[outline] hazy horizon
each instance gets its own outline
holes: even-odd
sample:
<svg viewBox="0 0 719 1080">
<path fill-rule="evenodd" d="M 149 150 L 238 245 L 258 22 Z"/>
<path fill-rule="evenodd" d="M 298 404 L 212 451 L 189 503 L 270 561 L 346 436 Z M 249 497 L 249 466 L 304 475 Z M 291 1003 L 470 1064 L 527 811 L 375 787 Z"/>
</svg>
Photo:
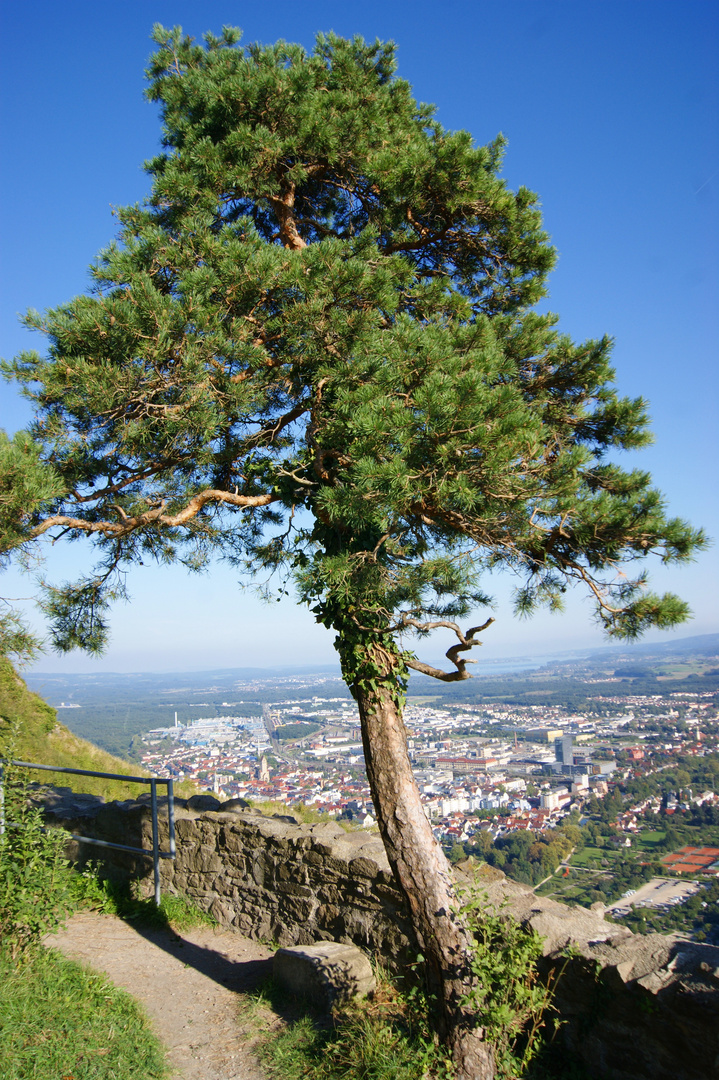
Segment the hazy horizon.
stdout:
<svg viewBox="0 0 719 1080">
<path fill-rule="evenodd" d="M 332 662 L 312 664 L 292 664 L 264 666 L 255 665 L 202 668 L 149 669 L 130 671 L 117 671 L 109 669 L 90 671 L 74 671 L 70 670 L 52 671 L 41 668 L 39 664 L 22 672 L 24 676 L 37 677 L 62 675 L 67 677 L 82 676 L 96 677 L 109 676 L 177 675 L 182 674 L 189 678 L 194 675 L 207 675 L 233 672 L 249 676 L 271 676 L 275 672 L 277 677 L 308 674 L 334 674 L 341 678 L 339 659 Z M 514 656 L 483 658 L 487 666 L 509 668 L 536 667 L 566 658 L 585 656 L 601 652 L 603 648 L 621 650 L 636 648 L 638 652 L 657 649 L 674 644 L 678 646 L 696 640 L 698 646 L 709 638 L 719 637 L 716 632 L 711 634 L 677 636 L 672 640 L 641 640 L 634 642 L 606 642 L 604 647 L 575 648 L 518 654 Z M 470 677 L 482 674 L 482 663 L 477 663 Z M 410 671 L 410 678 L 427 678 L 419 673 Z"/>
</svg>

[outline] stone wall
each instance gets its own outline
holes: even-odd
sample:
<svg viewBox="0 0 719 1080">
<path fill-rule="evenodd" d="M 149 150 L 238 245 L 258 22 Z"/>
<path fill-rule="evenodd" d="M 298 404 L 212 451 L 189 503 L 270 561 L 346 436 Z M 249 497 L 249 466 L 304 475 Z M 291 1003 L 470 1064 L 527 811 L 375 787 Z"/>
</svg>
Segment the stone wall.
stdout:
<svg viewBox="0 0 719 1080">
<path fill-rule="evenodd" d="M 636 936 L 623 926 L 604 921 L 603 912 L 572 908 L 536 896 L 532 890 L 498 877 L 484 883 L 490 901 L 535 929 L 545 941 L 541 977 L 551 979 L 561 1024 L 557 1036 L 559 1053 L 567 1062 L 580 1061 L 589 1075 L 602 1080 L 702 1080 L 719 1075 L 719 948 L 687 941 L 675 935 Z M 395 885 L 379 838 L 361 831 L 346 832 L 333 822 L 304 826 L 291 816 L 266 817 L 241 805 L 239 799 L 225 806 L 198 796 L 187 804 L 177 801 L 177 860 L 162 862 L 162 889 L 186 894 L 221 923 L 252 937 L 272 939 L 284 946 L 326 939 L 355 943 L 396 970 L 417 953 L 405 904 Z M 45 800 L 47 814 L 72 831 L 131 845 L 151 847 L 151 820 L 147 801 L 103 805 L 99 800 L 59 791 Z M 152 892 L 152 860 L 113 852 L 107 858 L 107 873 L 135 877 L 145 892 Z M 99 850 L 71 845 L 80 860 L 96 857 Z M 161 844 L 167 849 L 166 808 L 161 811 Z"/>
<path fill-rule="evenodd" d="M 396 887 L 379 837 L 360 830 L 347 831 L 332 821 L 303 826 L 291 815 L 270 817 L 247 809 L 241 800 L 233 800 L 234 809 L 209 810 L 202 807 L 221 804 L 209 796 L 196 796 L 188 802 L 176 800 L 176 860 L 161 860 L 161 891 L 182 893 L 223 924 L 254 938 L 274 940 L 283 946 L 309 944 L 320 939 L 355 943 L 372 955 L 381 955 L 397 966 L 418 953 L 404 903 Z M 73 796 L 68 789 L 59 789 L 45 801 L 45 811 L 72 832 L 152 850 L 152 830 L 148 795 L 135 802 L 105 804 L 93 797 Z M 108 875 L 134 878 L 147 896 L 153 894 L 153 860 L 73 843 L 69 854 L 78 861 L 101 859 Z M 160 849 L 168 850 L 167 800 L 159 799 Z"/>
</svg>

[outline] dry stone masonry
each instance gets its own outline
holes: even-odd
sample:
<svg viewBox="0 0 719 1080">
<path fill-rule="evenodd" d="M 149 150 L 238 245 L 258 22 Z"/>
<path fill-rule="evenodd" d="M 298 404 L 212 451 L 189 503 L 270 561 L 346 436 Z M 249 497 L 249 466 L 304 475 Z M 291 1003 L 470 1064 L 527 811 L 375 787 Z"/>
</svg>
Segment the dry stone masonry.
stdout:
<svg viewBox="0 0 719 1080">
<path fill-rule="evenodd" d="M 388 968 L 399 972 L 418 952 L 404 902 L 396 887 L 379 837 L 362 831 L 346 831 L 334 822 L 304 825 L 291 815 L 265 816 L 237 800 L 225 805 L 205 796 L 177 803 L 177 859 L 162 862 L 162 891 L 184 893 L 221 923 L 254 938 L 271 939 L 284 948 L 330 941 L 358 946 L 369 956 L 380 956 Z M 634 936 L 627 928 L 604 921 L 603 912 L 568 907 L 536 896 L 532 890 L 497 876 L 484 884 L 490 902 L 532 927 L 544 938 L 543 978 L 552 980 L 561 1023 L 557 1036 L 568 1061 L 580 1060 L 589 1075 L 601 1080 L 704 1080 L 719 1076 L 719 948 L 688 941 L 676 935 Z M 149 797 L 132 802 L 104 804 L 101 800 L 58 789 L 44 799 L 47 816 L 67 829 L 100 839 L 151 848 Z M 135 878 L 146 892 L 152 892 L 152 859 L 102 852 L 108 874 Z M 70 854 L 81 861 L 97 857 L 97 850 L 71 843 Z M 167 849 L 166 811 L 161 811 L 161 844 Z"/>
</svg>

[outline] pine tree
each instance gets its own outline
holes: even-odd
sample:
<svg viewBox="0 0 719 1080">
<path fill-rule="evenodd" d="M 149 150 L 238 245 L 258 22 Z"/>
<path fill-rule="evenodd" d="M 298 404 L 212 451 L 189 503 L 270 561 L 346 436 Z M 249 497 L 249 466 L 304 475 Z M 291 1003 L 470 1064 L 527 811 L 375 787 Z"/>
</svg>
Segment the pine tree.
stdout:
<svg viewBox="0 0 719 1080">
<path fill-rule="evenodd" d="M 521 577 L 516 609 L 525 614 L 542 602 L 556 608 L 573 581 L 587 586 L 608 634 L 634 637 L 650 626 L 671 626 L 688 616 L 679 598 L 649 594 L 634 561 L 656 552 L 666 561 L 689 559 L 703 535 L 668 517 L 648 475 L 612 464 L 611 450 L 642 447 L 649 439 L 644 403 L 620 398 L 614 389 L 608 338 L 575 344 L 557 330 L 557 317 L 534 312 L 554 260 L 532 192 L 510 192 L 500 176 L 503 140 L 478 148 L 467 133 L 445 131 L 396 74 L 393 45 L 319 36 L 312 54 L 293 44 L 241 47 L 235 29 L 198 43 L 157 26 L 147 96 L 160 104 L 165 151 L 147 164 L 153 188 L 147 204 L 119 210 L 120 237 L 95 261 L 92 293 L 25 321 L 49 337 L 48 355 L 22 354 L 8 368 L 36 405 L 28 499 L 3 506 L 1 545 L 8 549 L 45 534 L 92 535 L 101 561 L 86 580 L 50 591 L 44 604 L 59 647 L 102 648 L 109 601 L 122 590 L 122 569 L 147 556 L 200 567 L 214 552 L 252 571 L 269 567 L 292 578 L 319 621 L 334 629 L 344 676 L 359 705 L 367 770 L 382 838 L 425 956 L 428 987 L 437 997 L 436 1023 L 462 1077 L 491 1077 L 494 1057 L 466 1000 L 472 985 L 470 933 L 458 915 L 448 866 L 425 817 L 408 758 L 402 706 L 409 668 L 449 681 L 468 677 L 466 655 L 490 621 L 464 632 L 457 621 L 488 601 L 480 582 L 487 570 L 508 567 Z M 406 636 L 439 628 L 454 634 L 448 673 L 423 663 L 406 648 Z"/>
</svg>

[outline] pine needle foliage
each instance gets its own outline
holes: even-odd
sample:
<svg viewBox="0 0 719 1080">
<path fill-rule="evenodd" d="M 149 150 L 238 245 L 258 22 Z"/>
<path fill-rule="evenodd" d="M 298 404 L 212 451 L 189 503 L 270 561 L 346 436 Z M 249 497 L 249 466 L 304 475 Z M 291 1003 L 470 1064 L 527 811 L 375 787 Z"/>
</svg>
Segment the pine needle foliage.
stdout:
<svg viewBox="0 0 719 1080">
<path fill-rule="evenodd" d="M 375 633 L 408 628 L 407 619 L 456 618 L 486 600 L 481 573 L 502 566 L 520 575 L 516 610 L 525 615 L 542 603 L 558 609 L 568 585 L 580 580 L 596 598 L 598 617 L 610 634 L 628 637 L 687 618 L 687 606 L 674 596 L 654 596 L 631 564 L 653 552 L 665 561 L 683 561 L 705 542 L 702 533 L 667 515 L 647 473 L 621 469 L 610 454 L 649 442 L 645 404 L 616 394 L 608 337 L 576 344 L 557 329 L 557 316 L 534 312 L 555 257 L 541 224 L 537 196 L 523 188 L 512 193 L 500 176 L 503 139 L 477 148 L 468 132 L 447 132 L 395 72 L 394 45 L 320 34 L 312 52 L 284 42 L 243 47 L 234 28 L 199 43 L 156 25 L 147 96 L 160 106 L 165 150 L 146 164 L 154 185 L 147 204 L 118 210 L 119 236 L 92 265 L 93 291 L 47 313 L 28 312 L 26 324 L 48 336 L 48 354 L 24 353 L 5 367 L 37 407 L 32 430 L 0 443 L 0 531 L 5 552 L 45 533 L 90 534 L 101 551 L 100 565 L 86 580 L 49 589 L 45 608 L 57 648 L 101 649 L 107 637 L 107 604 L 124 593 L 123 568 L 147 557 L 199 567 L 215 552 L 245 567 L 284 567 L 320 619 L 338 628 L 338 607 Z"/>
</svg>

